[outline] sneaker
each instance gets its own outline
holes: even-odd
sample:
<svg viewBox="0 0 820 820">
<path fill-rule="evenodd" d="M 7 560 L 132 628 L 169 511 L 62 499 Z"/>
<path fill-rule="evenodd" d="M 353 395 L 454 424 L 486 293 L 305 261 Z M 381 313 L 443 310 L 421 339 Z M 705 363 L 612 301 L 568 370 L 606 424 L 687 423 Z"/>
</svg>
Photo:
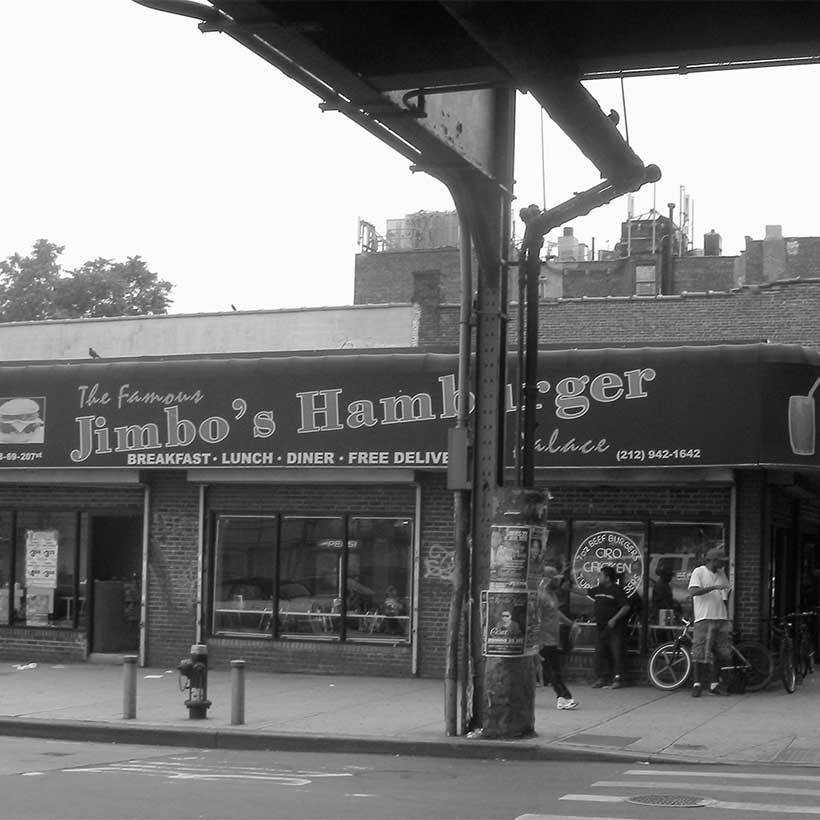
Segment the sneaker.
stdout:
<svg viewBox="0 0 820 820">
<path fill-rule="evenodd" d="M 601 688 L 607 685 L 607 681 L 603 678 L 599 678 L 592 684 L 592 688 Z"/>
<path fill-rule="evenodd" d="M 577 708 L 577 702 L 570 698 L 559 697 L 557 700 L 557 704 L 556 708 L 559 710 L 571 710 Z"/>
<path fill-rule="evenodd" d="M 616 676 L 613 681 L 611 685 L 612 690 L 613 689 L 617 689 L 622 688 L 624 684 L 619 676 Z"/>
<path fill-rule="evenodd" d="M 696 698 L 700 697 L 702 693 L 702 685 L 699 683 L 694 683 L 692 689 L 691 696 Z"/>
<path fill-rule="evenodd" d="M 729 693 L 719 684 L 716 684 L 709 687 L 709 692 L 714 695 L 721 696 L 728 696 Z"/>
</svg>

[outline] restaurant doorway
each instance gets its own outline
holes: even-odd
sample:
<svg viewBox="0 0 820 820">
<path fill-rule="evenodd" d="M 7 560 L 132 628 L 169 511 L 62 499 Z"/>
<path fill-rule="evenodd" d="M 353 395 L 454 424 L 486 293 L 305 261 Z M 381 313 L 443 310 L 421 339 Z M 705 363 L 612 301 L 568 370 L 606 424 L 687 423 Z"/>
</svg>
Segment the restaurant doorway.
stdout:
<svg viewBox="0 0 820 820">
<path fill-rule="evenodd" d="M 798 578 L 798 562 L 794 547 L 793 531 L 783 526 L 774 525 L 771 530 L 769 570 L 770 588 L 770 616 L 780 616 L 797 608 Z"/>
<path fill-rule="evenodd" d="M 93 654 L 134 653 L 139 650 L 139 624 L 141 589 L 142 520 L 140 516 L 128 515 L 94 515 L 91 519 L 91 557 L 92 607 L 90 629 L 90 647 Z"/>
</svg>

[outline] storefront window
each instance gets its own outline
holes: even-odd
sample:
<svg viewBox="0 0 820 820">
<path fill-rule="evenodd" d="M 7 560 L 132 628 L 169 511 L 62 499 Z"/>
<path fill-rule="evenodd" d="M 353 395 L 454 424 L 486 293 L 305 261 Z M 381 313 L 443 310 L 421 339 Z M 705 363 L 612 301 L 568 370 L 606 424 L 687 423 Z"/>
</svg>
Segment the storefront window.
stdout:
<svg viewBox="0 0 820 820">
<path fill-rule="evenodd" d="M 346 638 L 354 640 L 408 640 L 410 632 L 410 592 L 411 522 L 405 519 L 352 518 L 350 522 L 350 537 L 348 543 L 347 583 L 349 592 L 346 625 Z"/>
<path fill-rule="evenodd" d="M 592 648 L 595 643 L 593 604 L 586 591 L 599 584 L 601 568 L 606 565 L 613 566 L 618 574 L 620 582 L 634 608 L 627 637 L 628 649 L 638 650 L 641 644 L 640 627 L 640 617 L 645 579 L 646 543 L 646 526 L 640 522 L 608 521 L 573 521 L 571 552 L 572 584 L 569 597 L 571 617 L 583 625 L 582 632 L 575 646 Z"/>
<path fill-rule="evenodd" d="M 272 516 L 221 516 L 217 522 L 213 624 L 214 632 L 268 633 L 271 625 L 276 534 L 276 518 Z"/>
<path fill-rule="evenodd" d="M 77 514 L 69 512 L 19 511 L 16 520 L 15 547 L 15 595 L 13 623 L 17 625 L 72 628 L 74 622 L 74 603 L 76 599 Z"/>
<path fill-rule="evenodd" d="M 342 583 L 345 535 L 343 518 L 318 518 L 284 517 L 282 523 L 279 569 L 279 597 L 278 630 L 280 635 L 299 635 L 310 634 L 337 639 L 340 635 L 343 588 Z"/>
<path fill-rule="evenodd" d="M 688 592 L 688 583 L 693 569 L 701 563 L 707 550 L 715 546 L 725 546 L 725 535 L 723 523 L 709 523 L 669 522 L 654 524 L 652 530 L 652 553 L 649 564 L 648 605 L 648 621 L 650 633 L 659 631 L 670 621 L 677 621 L 681 617 L 692 618 L 692 602 Z"/>
<path fill-rule="evenodd" d="M 372 517 L 219 516 L 216 529 L 213 620 L 213 634 L 252 634 L 296 638 L 312 637 L 335 641 L 406 642 L 410 640 L 412 525 L 408 519 Z"/>
</svg>

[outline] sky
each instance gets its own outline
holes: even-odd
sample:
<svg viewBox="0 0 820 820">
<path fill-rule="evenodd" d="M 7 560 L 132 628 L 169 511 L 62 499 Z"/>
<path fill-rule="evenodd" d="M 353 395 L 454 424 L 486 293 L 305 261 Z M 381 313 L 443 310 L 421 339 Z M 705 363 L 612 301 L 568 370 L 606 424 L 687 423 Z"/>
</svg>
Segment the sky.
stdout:
<svg viewBox="0 0 820 820">
<path fill-rule="evenodd" d="M 173 284 L 171 313 L 351 305 L 359 218 L 386 232 L 386 221 L 419 211 L 453 210 L 449 191 L 428 175 L 411 172 L 409 162 L 339 113 L 321 113 L 317 98 L 224 34 L 199 32 L 195 20 L 150 10 L 129 0 L 28 0 L 3 3 L 0 33 L 0 96 L 3 110 L 0 215 L 0 258 L 27 253 L 40 237 L 64 247 L 61 265 L 68 271 L 98 257 L 122 261 L 137 254 L 162 278 Z M 617 110 L 634 150 L 645 163 L 659 164 L 664 177 L 634 195 L 634 215 L 680 203 L 681 185 L 693 204 L 693 245 L 701 248 L 703 234 L 713 229 L 721 234 L 724 254 L 736 254 L 745 248 L 745 236 L 762 239 L 767 225 L 781 225 L 785 236 L 820 236 L 820 222 L 814 198 L 820 184 L 816 139 L 820 65 L 625 80 L 623 95 L 619 80 L 586 84 L 604 111 Z M 555 205 L 600 181 L 597 170 L 527 95 L 518 95 L 514 212 L 528 203 Z M 577 238 L 599 250 L 615 245 L 628 210 L 625 197 L 571 223 Z"/>
</svg>

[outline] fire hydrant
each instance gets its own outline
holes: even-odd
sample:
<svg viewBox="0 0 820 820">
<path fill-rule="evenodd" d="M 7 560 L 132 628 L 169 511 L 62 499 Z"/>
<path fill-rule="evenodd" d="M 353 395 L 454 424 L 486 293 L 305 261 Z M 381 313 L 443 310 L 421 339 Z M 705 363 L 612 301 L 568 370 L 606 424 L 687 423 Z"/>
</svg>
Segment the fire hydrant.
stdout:
<svg viewBox="0 0 820 820">
<path fill-rule="evenodd" d="M 181 691 L 189 690 L 189 698 L 184 702 L 189 711 L 189 719 L 202 719 L 207 717 L 207 710 L 211 704 L 207 697 L 207 646 L 203 644 L 195 644 L 191 646 L 190 657 L 182 659 L 179 664 L 180 679 L 179 683 Z"/>
</svg>

